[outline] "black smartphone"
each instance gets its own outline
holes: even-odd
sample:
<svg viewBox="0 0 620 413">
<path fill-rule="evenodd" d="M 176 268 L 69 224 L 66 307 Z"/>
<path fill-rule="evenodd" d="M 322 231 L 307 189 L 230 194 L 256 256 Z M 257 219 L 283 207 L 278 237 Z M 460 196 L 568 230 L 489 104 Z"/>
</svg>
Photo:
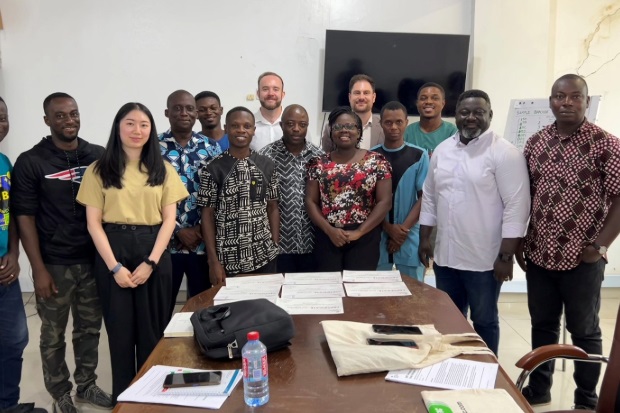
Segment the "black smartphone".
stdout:
<svg viewBox="0 0 620 413">
<path fill-rule="evenodd" d="M 384 339 L 369 338 L 366 343 L 370 345 L 391 346 L 396 346 L 412 348 L 418 348 L 417 344 L 412 340 L 396 340 Z"/>
<path fill-rule="evenodd" d="M 384 334 L 409 334 L 422 335 L 420 328 L 416 326 L 398 325 L 373 324 L 372 328 L 375 333 Z"/>
<path fill-rule="evenodd" d="M 168 374 L 165 379 L 163 387 L 167 388 L 201 386 L 217 385 L 221 383 L 222 371 L 214 371 L 212 372 L 175 373 Z"/>
</svg>

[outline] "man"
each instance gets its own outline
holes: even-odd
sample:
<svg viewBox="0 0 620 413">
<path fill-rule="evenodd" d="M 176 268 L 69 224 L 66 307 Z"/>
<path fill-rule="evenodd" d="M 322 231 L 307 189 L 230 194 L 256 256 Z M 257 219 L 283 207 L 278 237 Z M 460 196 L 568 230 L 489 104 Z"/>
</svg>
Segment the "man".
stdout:
<svg viewBox="0 0 620 413">
<path fill-rule="evenodd" d="M 11 174 L 12 166 L 9 160 L 4 154 L 0 153 L 0 190 L 1 194 L 0 223 L 0 413 L 42 413 L 47 411 L 40 408 L 34 408 L 34 403 L 18 403 L 20 395 L 20 386 L 23 361 L 22 355 L 28 342 L 28 334 L 26 318 L 19 281 L 20 269 L 18 260 L 19 254 L 19 238 L 16 224 L 11 218 L 9 201 L 10 197 Z M 9 131 L 9 123 L 8 110 L 5 102 L 0 96 L 0 143 L 4 140 Z"/>
<path fill-rule="evenodd" d="M 372 114 L 372 108 L 376 98 L 375 87 L 374 81 L 370 76 L 363 74 L 359 74 L 352 77 L 349 83 L 349 100 L 350 106 L 357 115 L 361 118 L 363 127 L 362 136 L 360 143 L 360 148 L 367 149 L 383 143 L 384 139 L 384 132 L 380 125 L 380 119 L 378 114 Z M 329 132 L 329 128 L 326 124 L 323 134 L 321 144 L 322 149 L 326 152 L 330 152 L 334 149 Z"/>
<path fill-rule="evenodd" d="M 281 124 L 283 131 L 283 135 L 281 139 L 263 148 L 259 153 L 272 159 L 275 164 L 279 179 L 279 190 L 280 198 L 278 203 L 280 215 L 280 252 L 278 256 L 277 272 L 314 272 L 314 260 L 312 254 L 314 246 L 314 228 L 307 214 L 304 202 L 306 181 L 306 165 L 311 159 L 323 154 L 322 150 L 306 140 L 309 123 L 309 119 L 306 109 L 299 105 L 290 105 L 283 111 Z"/>
<path fill-rule="evenodd" d="M 223 108 L 219 97 L 216 93 L 209 91 L 203 91 L 196 95 L 195 99 L 197 108 L 198 119 L 202 126 L 202 134 L 212 139 L 218 143 L 222 151 L 228 150 L 229 146 L 228 136 L 225 132 L 221 125 L 221 117 L 223 113 Z"/>
<path fill-rule="evenodd" d="M 380 121 L 385 137 L 385 142 L 381 145 L 375 146 L 372 150 L 384 155 L 392 166 L 392 191 L 393 195 L 392 208 L 383 222 L 380 249 L 380 256 L 377 270 L 390 270 L 395 266 L 401 273 L 422 281 L 424 277 L 424 268 L 420 263 L 418 254 L 419 228 L 418 222 L 420 211 L 423 184 L 427 174 L 429 162 L 428 154 L 421 148 L 404 141 L 404 133 L 408 123 L 406 107 L 399 102 L 394 101 L 386 103 L 381 110 Z"/>
<path fill-rule="evenodd" d="M 529 311 L 531 316 L 533 348 L 559 342 L 560 318 L 564 308 L 567 329 L 571 334 L 573 344 L 592 354 L 602 354 L 601 330 L 599 326 L 600 292 L 605 266 L 605 253 L 620 231 L 620 144 L 617 138 L 591 123 L 584 117 L 590 101 L 586 81 L 578 75 L 568 74 L 557 79 L 553 85 L 549 102 L 556 121 L 535 134 L 527 141 L 524 151 L 531 179 L 532 207 L 530 222 L 524 243 L 525 263 L 520 253 L 520 263 L 526 272 Z M 600 364 L 575 362 L 574 379 L 577 387 L 574 394 L 575 407 L 594 410 L 597 403 L 596 387 L 600 373 Z M 531 374 L 528 386 L 523 389 L 523 394 L 531 405 L 545 404 L 551 401 L 550 393 L 554 363 L 545 363 Z"/>
<path fill-rule="evenodd" d="M 261 107 L 254 115 L 256 122 L 256 126 L 255 135 L 250 146 L 252 150 L 258 151 L 268 144 L 274 142 L 282 136 L 281 120 L 282 108 L 282 101 L 285 95 L 282 78 L 277 74 L 273 72 L 265 72 L 259 76 L 257 94 Z"/>
<path fill-rule="evenodd" d="M 171 309 L 170 313 L 173 313 L 183 276 L 187 275 L 187 299 L 211 287 L 208 275 L 208 265 L 201 233 L 200 220 L 200 212 L 196 202 L 197 193 L 200 186 L 200 170 L 212 159 L 221 153 L 221 149 L 217 143 L 198 133 L 192 132 L 197 117 L 196 102 L 191 94 L 184 90 L 178 90 L 169 95 L 165 115 L 170 121 L 170 129 L 159 136 L 161 153 L 164 158 L 173 165 L 181 177 L 190 195 L 178 203 L 176 225 L 170 247 L 173 270 Z"/>
<path fill-rule="evenodd" d="M 428 82 L 423 85 L 418 91 L 416 105 L 420 116 L 420 120 L 408 126 L 405 132 L 405 141 L 418 146 L 428 151 L 430 157 L 437 146 L 437 145 L 457 132 L 456 126 L 451 123 L 442 120 L 441 115 L 443 109 L 445 105 L 445 92 L 442 86 L 436 83 Z"/>
<path fill-rule="evenodd" d="M 469 90 L 461 94 L 457 101 L 456 122 L 458 133 L 438 145 L 431 159 L 427 177 L 423 189 L 423 198 L 420 216 L 421 231 L 419 253 L 424 266 L 434 254 L 430 243 L 431 228 L 437 226 L 434 269 L 437 287 L 447 293 L 466 317 L 469 306 L 474 328 L 492 351 L 497 355 L 499 342 L 499 327 L 497 302 L 502 282 L 512 280 L 513 258 L 518 244 L 525 232 L 530 207 L 529 184 L 525 159 L 518 149 L 489 129 L 493 114 L 488 94 L 479 90 Z"/>
<path fill-rule="evenodd" d="M 15 163 L 12 192 L 12 208 L 18 222 L 23 246 L 32 268 L 38 313 L 42 321 L 40 346 L 45 387 L 54 399 L 53 412 L 73 413 L 77 411 L 71 396 L 72 385 L 65 358 L 65 332 L 70 311 L 74 320 L 73 339 L 76 368 L 73 376 L 77 386 L 76 401 L 87 402 L 102 408 L 112 408 L 112 397 L 96 386 L 99 338 L 102 316 L 95 280 L 91 271 L 96 251 L 86 227 L 85 208 L 75 201 L 83 174 L 87 167 L 101 157 L 104 148 L 89 143 L 78 137 L 80 125 L 80 115 L 76 101 L 66 93 L 55 93 L 48 96 L 43 103 L 45 124 L 50 127 L 50 134 L 31 149 L 21 154 Z"/>
<path fill-rule="evenodd" d="M 278 179 L 274 161 L 249 149 L 255 129 L 255 118 L 246 107 L 236 107 L 227 112 L 225 130 L 229 136 L 230 148 L 211 162 L 202 170 L 197 204 L 202 207 L 201 216 L 202 233 L 205 240 L 209 263 L 210 278 L 213 285 L 221 284 L 227 277 L 242 273 L 272 273 L 276 272 L 279 237 Z"/>
</svg>

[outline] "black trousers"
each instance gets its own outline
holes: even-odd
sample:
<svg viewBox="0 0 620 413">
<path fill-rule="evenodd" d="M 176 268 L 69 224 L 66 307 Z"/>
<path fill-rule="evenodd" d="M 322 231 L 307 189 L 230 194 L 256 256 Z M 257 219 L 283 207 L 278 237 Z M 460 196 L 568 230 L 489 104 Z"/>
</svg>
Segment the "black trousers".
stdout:
<svg viewBox="0 0 620 413">
<path fill-rule="evenodd" d="M 599 313 L 601 301 L 601 286 L 604 274 L 605 261 L 602 259 L 593 264 L 581 263 L 576 268 L 565 271 L 553 271 L 545 269 L 528 260 L 526 273 L 528 297 L 528 305 L 531 317 L 532 329 L 532 347 L 537 348 L 544 345 L 558 343 L 560 335 L 560 325 L 562 310 L 564 308 L 567 329 L 571 334 L 573 344 L 592 354 L 602 354 L 602 341 L 599 323 Z M 598 363 L 575 362 L 575 371 L 573 376 L 577 387 L 574 396 L 575 404 L 594 408 L 597 402 L 596 388 L 602 366 Z M 550 391 L 555 362 L 549 362 L 540 366 L 530 375 L 529 386 L 539 395 Z"/>
<path fill-rule="evenodd" d="M 181 253 L 171 254 L 172 266 L 173 271 L 172 276 L 171 305 L 170 315 L 173 313 L 182 280 L 184 275 L 187 277 L 187 299 L 192 297 L 210 288 L 211 284 L 209 277 L 208 259 L 206 254 L 199 255 L 193 252 L 187 254 Z"/>
<path fill-rule="evenodd" d="M 311 253 L 304 254 L 282 254 L 278 255 L 277 264 L 277 271 L 280 273 L 312 272 L 315 272 L 316 257 Z"/>
<path fill-rule="evenodd" d="M 321 272 L 326 272 L 348 270 L 363 270 L 376 271 L 380 253 L 379 248 L 381 236 L 381 226 L 379 225 L 357 240 L 345 245 L 341 247 L 336 247 L 325 233 L 318 228 L 316 232 L 316 239 L 314 253 L 316 264 L 316 271 Z M 355 230 L 359 225 L 344 227 L 345 230 Z"/>
<path fill-rule="evenodd" d="M 145 283 L 135 288 L 120 288 L 100 256 L 96 257 L 94 268 L 110 349 L 113 389 L 112 395 L 115 403 L 119 394 L 127 388 L 162 336 L 170 317 L 170 311 L 172 268 L 170 254 L 166 251 L 160 258 L 157 268 Z M 131 272 L 143 262 L 143 257 L 149 255 L 155 242 L 160 226 L 140 226 L 105 224 L 105 231 L 116 259 Z"/>
</svg>

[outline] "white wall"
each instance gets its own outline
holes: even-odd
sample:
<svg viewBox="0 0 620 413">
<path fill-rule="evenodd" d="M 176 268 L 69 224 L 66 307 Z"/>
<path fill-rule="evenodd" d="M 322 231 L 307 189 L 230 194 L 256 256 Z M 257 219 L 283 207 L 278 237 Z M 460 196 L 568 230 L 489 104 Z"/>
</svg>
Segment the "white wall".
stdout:
<svg viewBox="0 0 620 413">
<path fill-rule="evenodd" d="M 317 140 L 322 118 L 320 110 L 325 33 L 325 29 L 461 34 L 473 34 L 471 85 L 489 92 L 495 115 L 491 127 L 500 133 L 504 132 L 510 99 L 525 97 L 546 97 L 555 78 L 565 73 L 577 72 L 587 77 L 591 93 L 604 96 L 597 123 L 615 135 L 620 135 L 620 118 L 616 115 L 620 102 L 620 21 L 619 1 L 591 0 L 585 3 L 581 0 L 531 0 L 509 1 L 485 0 L 300 0 L 229 1 L 187 0 L 108 0 L 99 2 L 72 0 L 0 0 L 0 5 L 5 29 L 0 32 L 0 94 L 8 101 L 11 120 L 11 132 L 0 148 L 13 160 L 49 132 L 42 121 L 42 99 L 53 91 L 67 91 L 77 99 L 82 115 L 81 137 L 104 145 L 115 113 L 124 102 L 138 100 L 151 107 L 161 131 L 167 127 L 163 112 L 167 95 L 180 87 L 190 91 L 213 90 L 220 94 L 226 108 L 242 104 L 257 110 L 258 102 L 245 102 L 246 95 L 255 93 L 257 75 L 269 69 L 284 76 L 286 93 L 285 104 L 300 103 L 310 112 L 313 140 Z M 620 244 L 619 240 L 612 248 L 607 274 L 620 274 Z M 28 270 L 27 260 L 22 256 L 22 269 Z M 518 273 L 516 286 L 523 282 L 523 275 Z"/>
<path fill-rule="evenodd" d="M 168 125 L 163 114 L 167 95 L 178 88 L 194 92 L 212 90 L 219 94 L 226 109 L 242 104 L 257 110 L 258 101 L 246 102 L 246 96 L 255 92 L 257 75 L 268 70 L 282 74 L 287 94 L 283 104 L 299 103 L 306 107 L 311 117 L 313 141 L 318 141 L 321 112 L 323 59 L 326 29 L 395 32 L 470 34 L 474 0 L 306 0 L 220 1 L 198 0 L 115 0 L 97 1 L 65 0 L 0 0 L 4 29 L 0 34 L 2 65 L 0 72 L 0 93 L 8 103 L 12 130 L 0 148 L 12 160 L 50 132 L 42 120 L 42 101 L 50 92 L 63 91 L 75 96 L 81 111 L 81 136 L 92 142 L 105 144 L 114 114 L 123 103 L 137 100 L 147 105 L 155 115 L 159 131 L 163 131 Z M 27 273 L 29 268 L 26 256 L 22 254 L 22 272 Z M 25 290 L 32 287 L 28 277 L 20 277 Z"/>
</svg>

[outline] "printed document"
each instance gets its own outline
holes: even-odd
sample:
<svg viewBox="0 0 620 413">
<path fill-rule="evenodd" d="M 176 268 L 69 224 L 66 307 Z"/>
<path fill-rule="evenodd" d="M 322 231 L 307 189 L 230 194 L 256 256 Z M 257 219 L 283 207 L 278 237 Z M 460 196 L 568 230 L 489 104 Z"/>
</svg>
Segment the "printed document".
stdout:
<svg viewBox="0 0 620 413">
<path fill-rule="evenodd" d="M 315 298 L 344 297 L 345 295 L 342 284 L 321 284 L 299 285 L 294 285 L 286 284 L 282 286 L 282 291 L 281 298 Z"/>
<path fill-rule="evenodd" d="M 375 297 L 398 296 L 408 296 L 412 295 L 404 282 L 400 281 L 401 282 L 386 283 L 348 283 L 344 284 L 346 291 L 348 297 Z"/>
<path fill-rule="evenodd" d="M 284 284 L 335 284 L 342 283 L 342 276 L 340 272 L 313 272 L 309 273 L 286 273 L 285 275 Z"/>
<path fill-rule="evenodd" d="M 343 282 L 357 283 L 361 283 L 398 282 L 403 281 L 399 271 L 395 270 L 387 271 L 355 271 L 343 270 Z"/>
<path fill-rule="evenodd" d="M 278 298 L 276 304 L 292 315 L 307 314 L 343 314 L 344 312 L 342 298 L 323 298 L 301 299 Z"/>
</svg>

